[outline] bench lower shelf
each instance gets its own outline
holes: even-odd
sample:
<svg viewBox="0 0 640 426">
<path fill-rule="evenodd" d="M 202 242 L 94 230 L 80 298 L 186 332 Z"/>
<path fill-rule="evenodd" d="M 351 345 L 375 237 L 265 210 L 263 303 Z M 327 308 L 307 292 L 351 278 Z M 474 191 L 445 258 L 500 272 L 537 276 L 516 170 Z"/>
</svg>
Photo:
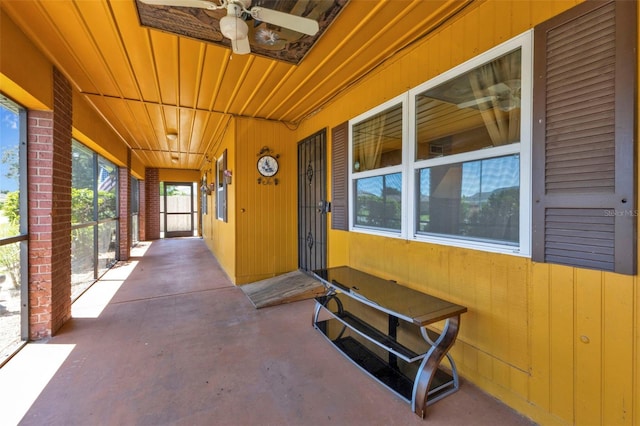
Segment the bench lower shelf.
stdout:
<svg viewBox="0 0 640 426">
<path fill-rule="evenodd" d="M 413 396 L 414 378 L 410 377 L 397 366 L 398 360 L 391 356 L 389 361 L 384 359 L 353 337 L 340 333 L 336 336 L 330 336 L 328 324 L 336 319 L 331 319 L 317 322 L 315 326 L 336 348 L 362 370 L 407 402 L 411 403 Z M 438 367 L 431 384 L 429 391 L 428 405 L 457 390 L 452 375 Z M 412 370 L 417 370 L 417 366 Z"/>
</svg>

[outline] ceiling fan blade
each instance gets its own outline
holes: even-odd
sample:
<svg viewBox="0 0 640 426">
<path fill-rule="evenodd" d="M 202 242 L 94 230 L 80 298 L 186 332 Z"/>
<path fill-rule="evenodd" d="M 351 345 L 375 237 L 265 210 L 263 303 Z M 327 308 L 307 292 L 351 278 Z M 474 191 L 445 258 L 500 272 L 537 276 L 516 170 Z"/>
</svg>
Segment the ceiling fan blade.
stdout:
<svg viewBox="0 0 640 426">
<path fill-rule="evenodd" d="M 246 37 L 241 39 L 235 40 L 236 39 L 231 39 L 232 51 L 236 54 L 240 55 L 244 54 L 248 54 L 251 52 L 250 47 L 249 39 Z"/>
<path fill-rule="evenodd" d="M 208 9 L 210 10 L 219 9 L 224 7 L 213 2 L 205 0 L 140 0 L 140 2 L 151 5 L 157 5 L 179 7 L 187 7 Z"/>
<path fill-rule="evenodd" d="M 274 10 L 255 6 L 250 11 L 253 18 L 259 21 L 293 30 L 308 35 L 315 35 L 319 30 L 319 25 L 315 20 Z"/>
<path fill-rule="evenodd" d="M 469 101 L 463 102 L 456 105 L 458 108 L 462 109 L 472 107 L 478 107 L 493 100 L 494 100 L 495 96 L 487 96 L 477 99 L 473 99 Z"/>
</svg>

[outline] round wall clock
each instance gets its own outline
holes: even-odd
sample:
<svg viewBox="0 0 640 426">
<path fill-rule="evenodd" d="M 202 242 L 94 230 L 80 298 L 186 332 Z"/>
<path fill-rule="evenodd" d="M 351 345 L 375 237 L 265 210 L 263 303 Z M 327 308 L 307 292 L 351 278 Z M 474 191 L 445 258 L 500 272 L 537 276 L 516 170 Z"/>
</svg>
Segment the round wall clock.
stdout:
<svg viewBox="0 0 640 426">
<path fill-rule="evenodd" d="M 278 171 L 279 166 L 278 164 L 278 160 L 274 157 L 270 155 L 265 155 L 260 157 L 257 163 L 257 167 L 260 174 L 266 177 L 271 177 L 275 175 Z"/>
</svg>

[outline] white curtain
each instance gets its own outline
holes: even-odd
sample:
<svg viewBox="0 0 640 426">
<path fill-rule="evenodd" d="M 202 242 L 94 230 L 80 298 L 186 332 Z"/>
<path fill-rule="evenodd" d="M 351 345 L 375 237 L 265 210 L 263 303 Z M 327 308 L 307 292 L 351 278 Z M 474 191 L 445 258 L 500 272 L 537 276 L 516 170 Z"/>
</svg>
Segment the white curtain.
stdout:
<svg viewBox="0 0 640 426">
<path fill-rule="evenodd" d="M 519 51 L 500 58 L 469 73 L 469 81 L 486 127 L 494 146 L 504 145 L 518 141 L 520 133 L 520 76 L 521 72 L 520 53 Z"/>
<path fill-rule="evenodd" d="M 357 144 L 357 157 L 360 163 L 359 171 L 372 170 L 380 167 L 380 162 L 381 158 L 384 132 L 384 128 L 386 120 L 386 114 L 381 114 L 370 119 L 358 126 L 358 132 L 360 133 Z"/>
</svg>

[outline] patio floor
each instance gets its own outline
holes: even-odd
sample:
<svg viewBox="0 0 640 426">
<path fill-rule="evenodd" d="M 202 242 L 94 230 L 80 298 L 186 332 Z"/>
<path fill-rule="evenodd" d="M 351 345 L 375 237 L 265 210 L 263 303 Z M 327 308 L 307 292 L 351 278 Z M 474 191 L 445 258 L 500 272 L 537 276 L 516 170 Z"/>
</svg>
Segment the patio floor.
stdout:
<svg viewBox="0 0 640 426">
<path fill-rule="evenodd" d="M 256 310 L 240 288 L 233 286 L 200 238 L 182 238 L 145 242 L 133 253 L 130 262 L 121 262 L 73 304 L 73 318 L 47 343 L 29 344 L 0 369 L 0 396 L 3 424 L 44 425 L 323 425 L 527 425 L 531 422 L 464 380 L 458 392 L 430 406 L 425 421 L 414 415 L 406 403 L 364 374 L 333 348 L 311 325 L 313 302 L 308 300 Z"/>
</svg>

